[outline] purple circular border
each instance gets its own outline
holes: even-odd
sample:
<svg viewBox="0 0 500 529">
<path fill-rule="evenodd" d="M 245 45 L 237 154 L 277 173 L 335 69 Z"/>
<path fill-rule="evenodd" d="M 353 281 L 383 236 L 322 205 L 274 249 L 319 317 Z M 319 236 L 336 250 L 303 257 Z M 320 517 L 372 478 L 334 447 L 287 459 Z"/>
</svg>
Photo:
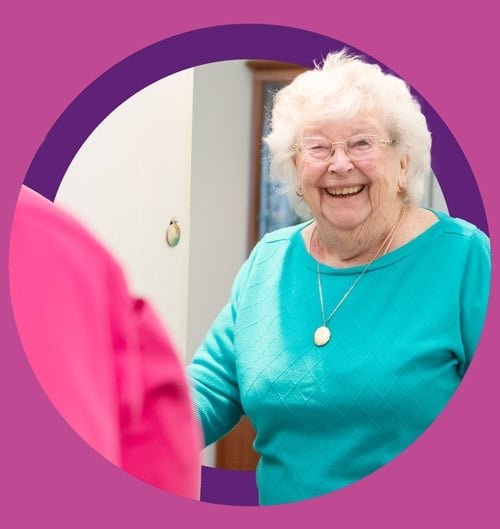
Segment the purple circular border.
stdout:
<svg viewBox="0 0 500 529">
<path fill-rule="evenodd" d="M 330 37 L 297 28 L 260 24 L 236 24 L 199 29 L 163 40 L 130 56 L 106 72 L 80 94 L 55 123 L 36 155 L 27 173 L 24 183 L 52 200 L 68 167 L 77 151 L 97 125 L 125 100 L 153 82 L 186 68 L 223 60 L 256 58 L 283 61 L 309 66 L 323 57 L 331 50 L 343 48 L 345 44 Z M 433 137 L 433 167 L 441 185 L 451 214 L 468 220 L 488 233 L 486 217 L 478 188 L 471 170 L 461 149 L 446 125 L 423 97 L 416 93 L 428 121 Z M 202 499 L 207 502 L 231 505 L 256 505 L 255 473 L 227 471 L 203 467 Z M 349 46 L 372 60 L 368 54 Z"/>
<path fill-rule="evenodd" d="M 329 37 L 297 28 L 260 24 L 236 24 L 199 29 L 163 40 L 128 57 L 106 72 L 80 94 L 55 123 L 31 164 L 24 183 L 53 201 L 64 174 L 77 151 L 99 123 L 124 101 L 153 82 L 184 69 L 203 64 L 225 60 L 255 58 L 282 61 L 310 67 L 332 50 L 342 48 L 346 44 Z M 415 92 L 425 114 L 433 137 L 433 168 L 445 193 L 450 213 L 468 220 L 487 233 L 487 221 L 479 191 L 471 169 L 460 147 L 444 122 L 422 96 Z M 369 55 L 351 46 L 353 50 L 372 60 Z"/>
</svg>

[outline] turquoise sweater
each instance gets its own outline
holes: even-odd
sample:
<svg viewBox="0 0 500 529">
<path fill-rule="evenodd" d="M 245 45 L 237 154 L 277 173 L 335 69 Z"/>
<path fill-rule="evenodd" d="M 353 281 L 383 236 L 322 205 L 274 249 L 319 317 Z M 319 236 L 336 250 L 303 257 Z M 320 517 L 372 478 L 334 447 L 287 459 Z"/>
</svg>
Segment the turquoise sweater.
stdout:
<svg viewBox="0 0 500 529">
<path fill-rule="evenodd" d="M 260 505 L 295 502 L 328 493 L 363 478 L 396 457 L 423 433 L 445 406 L 459 384 L 474 354 L 484 321 L 490 285 L 490 250 L 487 236 L 470 224 L 436 211 L 440 220 L 416 239 L 376 260 L 330 321 L 331 341 L 321 349 L 313 344 L 313 332 L 322 323 L 315 261 L 306 250 L 301 234 L 304 224 L 269 233 L 259 242 L 236 278 L 230 302 L 221 312 L 188 369 L 196 405 L 208 445 L 225 435 L 246 413 L 256 431 L 255 448 L 260 457 L 256 473 Z M 328 315 L 364 267 L 337 269 L 321 265 L 325 310 Z"/>
</svg>

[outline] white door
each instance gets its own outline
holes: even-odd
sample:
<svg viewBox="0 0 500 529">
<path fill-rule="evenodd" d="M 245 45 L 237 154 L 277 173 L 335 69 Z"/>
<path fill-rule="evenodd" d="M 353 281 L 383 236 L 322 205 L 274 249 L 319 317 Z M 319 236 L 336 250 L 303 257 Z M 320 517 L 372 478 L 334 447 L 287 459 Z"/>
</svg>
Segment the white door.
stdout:
<svg viewBox="0 0 500 529">
<path fill-rule="evenodd" d="M 193 75 L 191 69 L 174 74 L 143 89 L 113 111 L 92 133 L 78 152 L 65 175 L 56 197 L 55 202 L 70 210 L 106 245 L 122 264 L 127 276 L 130 288 L 135 295 L 146 297 L 153 305 L 167 327 L 180 355 L 185 359 L 187 327 L 187 293 L 189 249 L 189 207 L 191 163 Z M 177 246 L 171 247 L 166 244 L 166 230 L 175 216 L 181 229 L 181 239 Z"/>
</svg>

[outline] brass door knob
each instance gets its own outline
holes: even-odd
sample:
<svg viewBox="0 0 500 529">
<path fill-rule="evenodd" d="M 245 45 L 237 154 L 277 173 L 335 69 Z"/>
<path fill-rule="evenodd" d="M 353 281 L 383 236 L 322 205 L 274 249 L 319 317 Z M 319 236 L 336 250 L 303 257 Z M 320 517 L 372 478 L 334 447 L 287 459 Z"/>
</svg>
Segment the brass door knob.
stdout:
<svg viewBox="0 0 500 529">
<path fill-rule="evenodd" d="M 177 221 L 177 217 L 173 217 L 170 222 L 169 226 L 166 233 L 166 238 L 167 244 L 171 247 L 177 246 L 180 240 L 181 235 L 181 231 Z"/>
</svg>

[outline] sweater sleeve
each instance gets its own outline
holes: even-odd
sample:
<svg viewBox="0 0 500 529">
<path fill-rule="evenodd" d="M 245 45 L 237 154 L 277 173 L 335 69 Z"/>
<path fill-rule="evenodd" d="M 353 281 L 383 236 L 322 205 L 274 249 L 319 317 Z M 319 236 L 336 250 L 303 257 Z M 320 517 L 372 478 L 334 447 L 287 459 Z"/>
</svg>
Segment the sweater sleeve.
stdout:
<svg viewBox="0 0 500 529">
<path fill-rule="evenodd" d="M 184 369 L 171 342 L 154 310 L 146 300 L 134 298 L 130 302 L 125 298 L 119 311 L 123 316 L 122 326 L 128 331 L 128 336 L 120 329 L 114 331 L 121 428 L 122 468 L 133 475 L 168 492 L 199 500 L 201 475 L 200 466 L 201 432 L 194 416 Z"/>
<path fill-rule="evenodd" d="M 240 270 L 233 285 L 231 299 L 222 310 L 209 330 L 203 343 L 195 353 L 191 364 L 187 369 L 196 411 L 204 433 L 206 446 L 218 440 L 230 431 L 238 422 L 244 413 L 242 407 L 235 359 L 234 340 L 238 309 L 238 298 L 241 290 L 246 282 L 247 272 L 251 266 L 252 257 L 250 257 Z"/>
<path fill-rule="evenodd" d="M 241 406 L 239 391 L 233 354 L 234 310 L 230 302 L 223 309 L 210 329 L 204 342 L 195 354 L 192 363 L 188 368 L 188 374 L 191 384 L 195 408 L 202 426 L 205 438 L 205 445 L 209 445 L 225 435 L 239 420 L 243 414 Z"/>
<path fill-rule="evenodd" d="M 13 221 L 9 262 L 13 312 L 26 355 L 35 374 L 47 396 L 64 419 L 86 443 L 114 464 L 147 483 L 172 493 L 195 499 L 199 499 L 201 433 L 193 412 L 184 368 L 159 317 L 149 302 L 133 297 L 121 265 L 98 240 L 73 217 L 33 190 L 22 186 Z"/>
<path fill-rule="evenodd" d="M 460 374 L 464 375 L 471 361 L 479 342 L 486 315 L 490 290 L 491 272 L 491 258 L 489 238 L 477 228 L 471 235 L 468 255 L 464 270 L 461 294 L 461 311 L 460 318 L 464 356 L 464 362 L 461 367 Z"/>
</svg>

